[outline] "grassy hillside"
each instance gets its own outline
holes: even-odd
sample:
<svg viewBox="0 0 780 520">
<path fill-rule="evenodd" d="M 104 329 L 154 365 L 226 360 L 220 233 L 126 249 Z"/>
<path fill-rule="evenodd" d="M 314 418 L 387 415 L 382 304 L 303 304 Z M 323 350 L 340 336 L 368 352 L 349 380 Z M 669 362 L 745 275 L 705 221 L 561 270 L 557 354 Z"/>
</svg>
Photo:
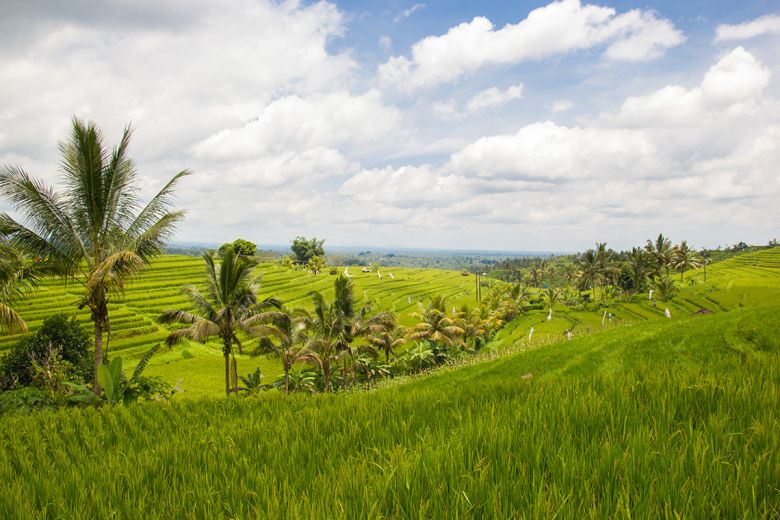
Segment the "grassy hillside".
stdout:
<svg viewBox="0 0 780 520">
<path fill-rule="evenodd" d="M 4 517 L 239 518 L 321 518 L 590 517 L 775 517 L 780 514 L 780 342 L 777 338 L 780 304 L 623 328 L 531 350 L 506 358 L 367 393 L 305 396 L 270 394 L 263 399 L 182 401 L 166 405 L 151 403 L 127 408 L 72 410 L 2 418 L 0 462 L 0 516 Z"/>
<path fill-rule="evenodd" d="M 109 355 L 120 355 L 126 358 L 137 359 L 154 344 L 162 342 L 169 333 L 168 328 L 155 322 L 161 311 L 168 308 L 188 308 L 188 303 L 180 293 L 181 286 L 193 283 L 203 289 L 204 264 L 201 258 L 167 255 L 157 259 L 127 286 L 126 294 L 110 305 L 111 333 L 108 349 Z M 474 301 L 474 276 L 465 277 L 456 271 L 394 268 L 380 271 L 381 278 L 375 273 L 363 273 L 358 266 L 349 270 L 355 285 L 355 294 L 362 301 L 375 300 L 379 308 L 397 311 L 402 324 L 413 323 L 412 312 L 419 310 L 418 304 L 437 294 L 447 296 L 452 306 Z M 184 390 L 183 396 L 220 395 L 224 388 L 219 376 L 224 362 L 218 342 L 214 341 L 206 345 L 191 343 L 169 350 L 163 349 L 153 360 L 146 374 L 162 376 Z M 262 264 L 257 269 L 262 278 L 261 298 L 275 296 L 289 306 L 309 306 L 308 292 L 316 289 L 332 299 L 334 277 L 326 273 L 314 276 L 302 271 L 294 271 L 272 264 Z M 78 311 L 74 304 L 79 299 L 81 287 L 73 282 L 67 285 L 52 278 L 16 308 L 32 331 L 36 330 L 47 316 L 60 312 L 77 317 L 90 331 L 89 309 Z M 269 381 L 281 372 L 278 362 L 263 357 L 238 356 L 240 373 L 245 374 L 259 366 Z M 0 354 L 21 336 L 0 336 Z"/>
</svg>

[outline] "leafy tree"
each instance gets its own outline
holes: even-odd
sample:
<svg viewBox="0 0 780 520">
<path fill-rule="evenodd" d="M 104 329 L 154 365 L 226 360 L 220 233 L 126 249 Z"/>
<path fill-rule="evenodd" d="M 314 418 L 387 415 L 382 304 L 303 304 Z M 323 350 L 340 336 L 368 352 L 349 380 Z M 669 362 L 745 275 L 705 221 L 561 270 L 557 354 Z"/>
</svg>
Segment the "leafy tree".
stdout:
<svg viewBox="0 0 780 520">
<path fill-rule="evenodd" d="M 251 256 L 255 255 L 258 246 L 254 243 L 241 238 L 238 238 L 232 242 L 223 244 L 219 249 L 220 256 L 224 255 L 224 253 L 228 248 L 232 248 L 236 254 L 244 256 Z"/>
<path fill-rule="evenodd" d="M 648 275 L 651 270 L 651 259 L 649 254 L 643 249 L 634 247 L 628 255 L 628 264 L 632 276 L 633 282 L 632 292 L 643 291 L 646 285 Z"/>
<path fill-rule="evenodd" d="M 238 377 L 235 365 L 234 344 L 242 351 L 242 346 L 237 334 L 240 330 L 252 333 L 257 320 L 253 318 L 274 306 L 279 306 L 279 302 L 272 297 L 258 302 L 259 278 L 252 276 L 252 271 L 256 264 L 255 260 L 237 255 L 233 249 L 228 248 L 218 264 L 212 251 L 203 254 L 206 270 L 207 294 L 203 294 L 193 285 L 183 287 L 182 292 L 194 307 L 194 312 L 182 310 L 165 310 L 158 319 L 161 323 L 180 323 L 188 326 L 171 332 L 166 341 L 169 347 L 185 338 L 204 343 L 208 338 L 217 337 L 222 341 L 222 348 L 225 361 L 225 388 L 227 397 L 235 389 Z M 233 356 L 233 370 L 231 375 L 231 356 Z"/>
<path fill-rule="evenodd" d="M 308 263 L 311 258 L 315 256 L 323 257 L 325 254 L 323 247 L 325 240 L 318 240 L 315 238 L 309 239 L 299 236 L 292 241 L 291 249 L 295 256 L 297 262 L 304 264 Z"/>
<path fill-rule="evenodd" d="M 548 287 L 544 292 L 544 297 L 548 304 L 550 312 L 552 312 L 554 306 L 560 298 L 562 293 L 559 288 L 553 287 Z"/>
<path fill-rule="evenodd" d="M 599 278 L 599 268 L 597 256 L 595 250 L 590 249 L 581 255 L 577 262 L 578 268 L 577 275 L 577 283 L 579 291 L 590 289 L 594 291 Z"/>
<path fill-rule="evenodd" d="M 0 214 L 0 233 L 30 256 L 43 258 L 63 277 L 78 279 L 84 289 L 78 304 L 79 308 L 89 308 L 94 326 L 94 391 L 99 393 L 98 368 L 103 364 L 103 332 L 110 329 L 108 306 L 110 293 L 121 293 L 126 282 L 154 256 L 162 252 L 165 243 L 185 213 L 170 210 L 174 188 L 180 179 L 190 173 L 186 170 L 175 175 L 145 207 L 141 208 L 136 181 L 137 174 L 134 163 L 127 155 L 131 134 L 130 127 L 126 128 L 118 146 L 111 153 L 107 148 L 101 133 L 92 122 L 86 123 L 74 118 L 70 138 L 60 144 L 63 191 L 59 193 L 32 178 L 19 167 L 6 166 L 0 169 L 0 192 L 23 217 L 25 222 L 18 222 L 7 214 Z"/>
<path fill-rule="evenodd" d="M 684 274 L 686 270 L 693 269 L 698 269 L 701 265 L 701 260 L 694 250 L 689 247 L 686 241 L 682 241 L 679 245 L 674 248 L 673 253 L 673 264 L 675 269 L 681 272 L 681 277 L 680 282 L 684 282 Z"/>
<path fill-rule="evenodd" d="M 0 388 L 6 390 L 15 386 L 28 386 L 34 384 L 36 375 L 35 366 L 49 365 L 58 358 L 68 363 L 67 372 L 67 379 L 89 379 L 92 374 L 92 368 L 89 336 L 80 326 L 75 318 L 68 319 L 64 314 L 58 314 L 46 318 L 41 327 L 34 335 L 21 339 L 3 359 L 0 371 Z"/>
<path fill-rule="evenodd" d="M 632 294 L 632 293 L 636 292 L 636 284 L 634 279 L 634 275 L 629 265 L 625 264 L 621 268 L 620 273 L 618 277 L 618 284 L 621 289 L 626 293 Z"/>
</svg>

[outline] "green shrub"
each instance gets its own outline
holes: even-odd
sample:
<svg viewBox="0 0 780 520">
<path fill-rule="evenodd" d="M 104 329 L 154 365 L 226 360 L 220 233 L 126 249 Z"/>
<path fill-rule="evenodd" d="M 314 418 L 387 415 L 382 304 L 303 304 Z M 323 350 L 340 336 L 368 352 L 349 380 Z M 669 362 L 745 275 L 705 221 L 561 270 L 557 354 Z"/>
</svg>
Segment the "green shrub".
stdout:
<svg viewBox="0 0 780 520">
<path fill-rule="evenodd" d="M 42 380 L 40 372 L 43 367 L 55 368 L 59 370 L 66 370 L 65 379 L 89 380 L 92 374 L 92 359 L 90 349 L 90 339 L 87 333 L 83 331 L 75 318 L 68 319 L 64 314 L 57 314 L 46 319 L 36 334 L 20 340 L 3 360 L 0 366 L 0 389 L 6 390 L 19 386 L 34 386 L 47 387 L 46 383 Z"/>
</svg>

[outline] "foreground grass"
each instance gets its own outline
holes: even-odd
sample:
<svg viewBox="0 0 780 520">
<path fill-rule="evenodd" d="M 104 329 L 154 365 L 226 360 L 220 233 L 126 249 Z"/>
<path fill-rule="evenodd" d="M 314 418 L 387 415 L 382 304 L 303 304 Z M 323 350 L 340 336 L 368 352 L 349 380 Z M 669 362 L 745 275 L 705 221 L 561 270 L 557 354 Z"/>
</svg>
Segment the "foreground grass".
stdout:
<svg viewBox="0 0 780 520">
<path fill-rule="evenodd" d="M 653 516 L 762 518 L 780 516 L 780 421 L 780 345 L 776 336 L 780 305 L 629 327 L 540 348 L 506 358 L 420 379 L 411 383 L 362 394 L 302 396 L 269 395 L 263 400 L 205 400 L 98 410 L 50 412 L 0 418 L 0 517 L 234 518 L 344 518 L 569 517 L 644 517 Z"/>
</svg>

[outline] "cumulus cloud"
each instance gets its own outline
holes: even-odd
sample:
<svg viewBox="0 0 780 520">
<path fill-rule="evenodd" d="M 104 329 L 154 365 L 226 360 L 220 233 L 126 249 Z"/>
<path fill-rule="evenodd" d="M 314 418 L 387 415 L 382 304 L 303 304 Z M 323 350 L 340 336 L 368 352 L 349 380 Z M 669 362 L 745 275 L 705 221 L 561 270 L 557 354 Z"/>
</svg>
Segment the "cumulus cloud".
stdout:
<svg viewBox="0 0 780 520">
<path fill-rule="evenodd" d="M 428 164 L 364 170 L 343 183 L 339 195 L 383 208 L 416 209 L 421 228 L 440 221 L 479 222 L 483 229 L 533 229 L 535 234 L 554 233 L 564 228 L 569 235 L 577 229 L 603 229 L 605 239 L 619 222 L 634 229 L 658 229 L 673 221 L 692 227 L 762 226 L 761 222 L 776 222 L 780 215 L 775 201 L 780 194 L 776 166 L 780 160 L 780 101 L 766 95 L 771 71 L 745 48 L 737 47 L 719 58 L 693 86 L 670 85 L 644 95 L 626 98 L 614 111 L 569 127 L 547 121 L 523 125 L 517 132 L 481 137 L 462 147 L 440 165 Z"/>
<path fill-rule="evenodd" d="M 466 104 L 466 110 L 469 112 L 475 112 L 484 109 L 497 107 L 517 99 L 521 99 L 523 95 L 523 83 L 509 87 L 503 91 L 495 87 L 490 88 L 482 91 L 473 96 Z"/>
<path fill-rule="evenodd" d="M 715 41 L 717 42 L 749 39 L 766 34 L 780 34 L 780 16 L 776 15 L 766 15 L 751 21 L 739 24 L 722 24 L 717 27 Z"/>
<path fill-rule="evenodd" d="M 426 37 L 412 45 L 411 57 L 394 56 L 379 67 L 379 75 L 385 82 L 409 89 L 431 86 L 452 81 L 471 73 L 486 65 L 502 64 L 507 65 L 593 47 L 609 43 L 605 53 L 606 59 L 636 61 L 656 58 L 666 50 L 683 42 L 685 37 L 669 20 L 658 19 L 653 12 L 634 10 L 619 14 L 614 9 L 593 5 L 582 5 L 579 0 L 562 0 L 531 11 L 527 18 L 515 24 L 510 24 L 498 29 L 484 16 L 451 28 L 445 35 Z"/>
</svg>

